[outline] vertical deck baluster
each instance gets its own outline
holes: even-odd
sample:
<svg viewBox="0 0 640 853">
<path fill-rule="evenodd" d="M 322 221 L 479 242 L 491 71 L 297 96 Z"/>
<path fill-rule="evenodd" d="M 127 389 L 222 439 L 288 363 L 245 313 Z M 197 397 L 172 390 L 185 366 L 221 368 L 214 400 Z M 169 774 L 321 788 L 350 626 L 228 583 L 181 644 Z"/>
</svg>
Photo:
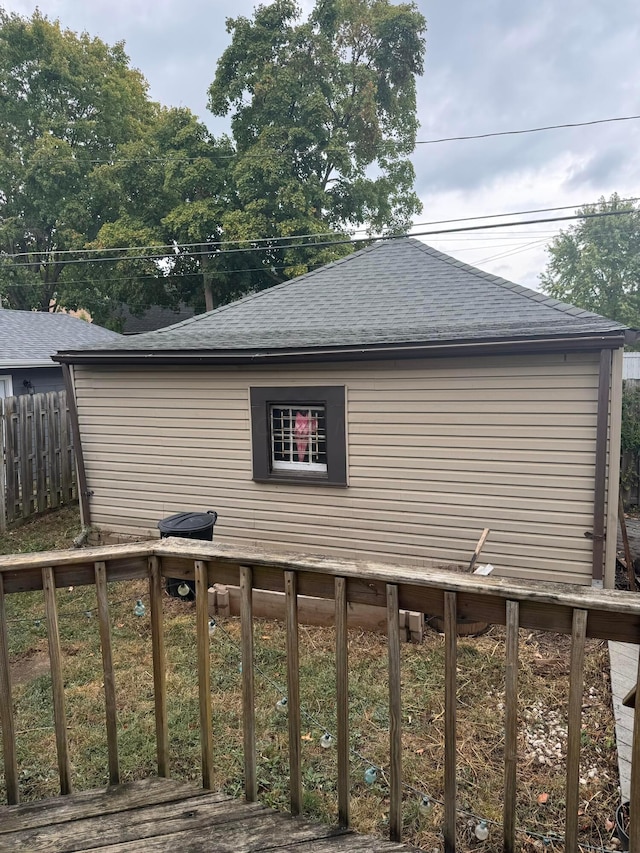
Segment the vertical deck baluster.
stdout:
<svg viewBox="0 0 640 853">
<path fill-rule="evenodd" d="M 505 684 L 505 749 L 503 835 L 505 853 L 515 853 L 515 825 L 516 791 L 518 696 L 519 609 L 518 601 L 506 601 L 506 661 Z"/>
<path fill-rule="evenodd" d="M 579 793 L 579 774 L 582 706 L 584 679 L 584 662 L 587 616 L 587 610 L 573 609 L 570 681 L 568 709 L 568 727 L 566 777 L 566 791 L 565 850 L 569 853 L 577 852 Z"/>
<path fill-rule="evenodd" d="M 401 719 L 401 661 L 400 650 L 398 588 L 396 584 L 387 584 L 388 666 L 389 691 L 390 739 L 390 806 L 389 817 L 390 837 L 391 841 L 400 841 L 402 832 L 402 742 Z"/>
<path fill-rule="evenodd" d="M 252 568 L 240 565 L 240 602 L 242 657 L 243 731 L 245 784 L 245 797 L 248 802 L 253 802 L 257 800 L 257 784 L 256 761 L 254 671 L 252 580 Z"/>
<path fill-rule="evenodd" d="M 170 777 L 169 760 L 169 746 L 167 704 L 166 671 L 166 662 L 163 623 L 163 594 L 161 564 L 160 557 L 150 557 L 148 561 L 149 575 L 150 610 L 152 646 L 155 717 L 158 776 L 166 778 Z"/>
<path fill-rule="evenodd" d="M 287 660 L 287 696 L 290 768 L 290 791 L 291 811 L 294 816 L 302 812 L 301 741 L 300 701 L 299 694 L 299 643 L 297 593 L 297 578 L 294 571 L 284 571 L 286 610 Z"/>
<path fill-rule="evenodd" d="M 65 709 L 64 684 L 62 669 L 62 661 L 55 591 L 55 581 L 53 567 L 43 567 L 42 573 L 45 604 L 52 685 L 55 732 L 61 795 L 71 793 L 71 778 L 67 734 L 67 725 Z"/>
<path fill-rule="evenodd" d="M 6 787 L 7 791 L 7 804 L 12 805 L 19 803 L 19 792 L 18 775 L 15 742 L 15 731 L 13 714 L 11 682 L 6 615 L 3 577 L 0 572 L 0 723 L 2 727 L 2 736 Z M 2 422 L 0 418 L 0 432 L 2 428 Z"/>
<path fill-rule="evenodd" d="M 211 790 L 213 782 L 213 744 L 210 676 L 210 642 L 208 626 L 208 575 L 206 561 L 195 561 L 196 621 L 198 673 L 200 720 L 200 732 L 202 759 L 202 768 L 203 788 Z"/>
<path fill-rule="evenodd" d="M 634 721 L 632 743 L 630 791 L 630 803 L 636 804 L 640 802 L 640 697 L 636 691 L 634 711 Z M 640 808 L 636 806 L 630 809 L 629 833 L 629 849 L 633 851 L 640 850 Z M 636 684 L 640 684 L 640 659 L 639 657 Z"/>
<path fill-rule="evenodd" d="M 444 820 L 445 853 L 456 853 L 456 813 L 457 795 L 456 772 L 456 745 L 457 665 L 457 607 L 456 594 L 452 592 L 444 592 L 445 651 L 445 748 L 444 795 L 445 799 Z"/>
<path fill-rule="evenodd" d="M 115 680 L 113 665 L 111 639 L 111 627 L 109 613 L 107 593 L 106 568 L 105 562 L 96 562 L 94 566 L 99 627 L 103 668 L 103 677 L 105 697 L 105 707 L 109 773 L 109 784 L 114 785 L 119 783 L 119 770 L 116 707 Z"/>
<path fill-rule="evenodd" d="M 335 590 L 336 657 L 337 749 L 338 775 L 338 816 L 340 825 L 346 827 L 350 825 L 350 772 L 349 749 L 349 708 L 348 685 L 348 646 L 346 578 L 336 577 L 334 586 Z"/>
</svg>

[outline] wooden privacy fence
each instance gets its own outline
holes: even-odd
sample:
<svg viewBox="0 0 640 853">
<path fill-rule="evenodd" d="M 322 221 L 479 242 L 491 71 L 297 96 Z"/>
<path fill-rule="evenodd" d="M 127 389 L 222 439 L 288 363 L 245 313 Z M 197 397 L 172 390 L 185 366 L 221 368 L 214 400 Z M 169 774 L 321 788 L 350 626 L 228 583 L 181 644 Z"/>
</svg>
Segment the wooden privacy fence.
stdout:
<svg viewBox="0 0 640 853">
<path fill-rule="evenodd" d="M 13 396 L 0 401 L 0 531 L 5 529 L 6 525 L 67 503 L 76 497 L 75 464 L 70 423 L 65 390 L 43 394 Z"/>
<path fill-rule="evenodd" d="M 571 636 L 570 688 L 567 707 L 568 737 L 565 776 L 566 811 L 564 850 L 569 853 L 578 851 L 579 782 L 585 643 L 588 637 L 634 642 L 640 640 L 640 596 L 619 592 L 512 580 L 304 555 L 278 554 L 191 540 L 171 539 L 91 549 L 0 557 L 0 711 L 8 803 L 19 802 L 19 786 L 9 662 L 9 645 L 4 596 L 31 590 L 44 590 L 60 788 L 64 795 L 72 788 L 63 672 L 55 587 L 95 585 L 103 663 L 109 783 L 119 784 L 117 700 L 107 582 L 148 578 L 151 618 L 157 771 L 162 778 L 170 775 L 170 733 L 168 729 L 166 661 L 163 626 L 163 577 L 182 578 L 196 582 L 195 628 L 197 652 L 202 787 L 212 787 L 213 755 L 208 590 L 216 582 L 240 587 L 245 798 L 250 802 L 258 799 L 253 634 L 253 591 L 264 590 L 285 593 L 286 610 L 290 801 L 293 815 L 303 811 L 298 612 L 299 595 L 333 601 L 336 627 L 337 809 L 340 825 L 350 825 L 349 676 L 347 614 L 349 603 L 374 604 L 385 608 L 388 625 L 389 769 L 389 824 L 391 840 L 400 841 L 403 823 L 402 702 L 398 619 L 402 607 L 443 617 L 446 653 L 445 684 L 444 808 L 443 831 L 446 853 L 457 850 L 457 705 L 458 689 L 457 620 L 459 616 L 506 626 L 504 753 L 504 788 L 495 794 L 503 805 L 503 849 L 511 853 L 519 849 L 515 822 L 518 781 L 518 628 L 564 633 Z M 640 803 L 640 704 L 636 703 L 632 754 L 631 803 Z M 640 851 L 640 808 L 631 808 L 630 850 Z"/>
</svg>

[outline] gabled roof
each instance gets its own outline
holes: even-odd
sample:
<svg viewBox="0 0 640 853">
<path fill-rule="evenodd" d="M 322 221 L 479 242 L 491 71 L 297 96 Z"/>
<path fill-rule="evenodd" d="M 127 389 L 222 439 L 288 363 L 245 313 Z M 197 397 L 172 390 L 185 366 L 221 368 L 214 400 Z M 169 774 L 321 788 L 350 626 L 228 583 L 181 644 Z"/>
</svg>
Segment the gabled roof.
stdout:
<svg viewBox="0 0 640 853">
<path fill-rule="evenodd" d="M 55 313 L 0 309 L 0 368 L 6 369 L 24 367 L 56 367 L 51 358 L 58 350 L 113 344 L 123 336 L 104 328 L 64 313 Z"/>
<path fill-rule="evenodd" d="M 380 242 L 298 278 L 156 332 L 129 337 L 100 347 L 105 356 L 108 349 L 118 361 L 123 359 L 126 350 L 134 357 L 199 352 L 242 356 L 349 348 L 396 347 L 415 345 L 452 345 L 477 342 L 624 335 L 625 326 L 469 266 L 410 237 Z"/>
</svg>

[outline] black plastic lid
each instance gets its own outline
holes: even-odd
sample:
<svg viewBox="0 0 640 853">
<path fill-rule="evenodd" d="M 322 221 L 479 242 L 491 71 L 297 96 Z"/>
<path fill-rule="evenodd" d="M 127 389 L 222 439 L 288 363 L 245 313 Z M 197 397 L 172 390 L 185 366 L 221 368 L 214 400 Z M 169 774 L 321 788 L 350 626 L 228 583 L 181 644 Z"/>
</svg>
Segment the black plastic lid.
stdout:
<svg viewBox="0 0 640 853">
<path fill-rule="evenodd" d="M 197 512 L 183 512 L 175 514 L 158 522 L 158 529 L 163 533 L 173 533 L 178 536 L 182 533 L 192 533 L 212 528 L 216 521 L 218 514 L 214 511 L 209 511 L 205 513 Z"/>
</svg>

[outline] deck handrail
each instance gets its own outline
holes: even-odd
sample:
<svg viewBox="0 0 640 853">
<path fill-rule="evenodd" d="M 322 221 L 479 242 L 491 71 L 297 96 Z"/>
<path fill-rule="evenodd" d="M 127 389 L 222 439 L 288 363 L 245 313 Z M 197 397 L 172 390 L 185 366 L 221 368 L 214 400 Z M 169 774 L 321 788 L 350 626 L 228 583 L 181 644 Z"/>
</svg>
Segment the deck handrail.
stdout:
<svg viewBox="0 0 640 853">
<path fill-rule="evenodd" d="M 5 601 L 8 594 L 44 589 L 54 705 L 54 716 L 61 794 L 71 790 L 55 587 L 90 585 L 96 586 L 104 678 L 110 784 L 119 782 L 116 710 L 107 589 L 107 582 L 137 579 L 149 580 L 158 774 L 169 776 L 169 761 L 162 595 L 163 577 L 191 579 L 196 585 L 196 633 L 203 787 L 211 787 L 213 772 L 207 589 L 217 582 L 240 587 L 243 705 L 245 795 L 249 801 L 257 798 L 255 733 L 252 595 L 255 590 L 284 592 L 286 613 L 291 809 L 295 815 L 303 809 L 298 696 L 298 595 L 329 599 L 335 601 L 338 792 L 339 822 L 349 824 L 348 666 L 345 618 L 349 602 L 386 606 L 389 639 L 390 781 L 389 823 L 391 840 L 400 840 L 402 825 L 401 706 L 398 614 L 400 607 L 444 618 L 445 643 L 445 739 L 444 832 L 446 853 L 456 850 L 456 671 L 457 621 L 460 616 L 506 626 L 504 850 L 515 851 L 515 786 L 517 762 L 517 678 L 518 632 L 521 627 L 572 635 L 567 749 L 565 850 L 577 850 L 580 743 L 585 642 L 588 637 L 637 643 L 640 639 L 640 594 L 504 578 L 469 575 L 438 567 L 418 568 L 295 553 L 279 553 L 241 546 L 171 538 L 123 545 L 41 553 L 0 556 L 0 713 L 8 803 L 18 803 L 19 793 L 12 706 Z M 632 753 L 631 798 L 640 798 L 640 706 L 637 702 Z M 631 810 L 630 848 L 640 850 L 640 814 Z"/>
</svg>

